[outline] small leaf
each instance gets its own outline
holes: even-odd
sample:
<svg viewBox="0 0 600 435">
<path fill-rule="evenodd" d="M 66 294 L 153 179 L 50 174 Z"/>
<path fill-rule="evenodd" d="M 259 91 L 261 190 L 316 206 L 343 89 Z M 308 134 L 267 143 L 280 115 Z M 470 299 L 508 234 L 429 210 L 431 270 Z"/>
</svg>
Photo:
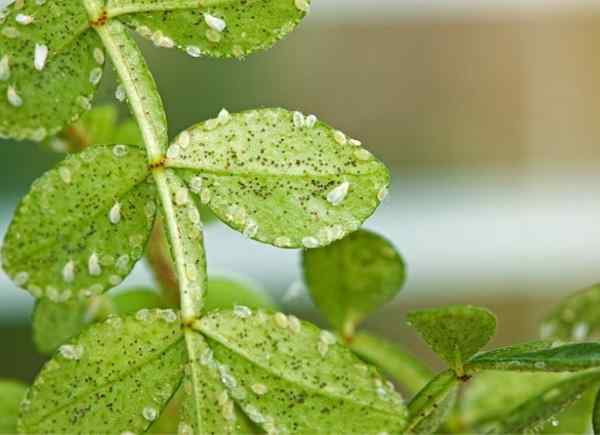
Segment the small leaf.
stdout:
<svg viewBox="0 0 600 435">
<path fill-rule="evenodd" d="M 578 400 L 586 390 L 597 387 L 600 382 L 600 372 L 593 371 L 580 375 L 572 376 L 549 387 L 536 396 L 528 400 L 507 412 L 496 421 L 490 422 L 483 427 L 487 433 L 512 433 L 535 432 L 547 422 L 554 418 Z"/>
<path fill-rule="evenodd" d="M 36 304 L 33 315 L 33 338 L 37 349 L 43 353 L 52 353 L 62 344 L 77 336 L 87 325 L 105 320 L 110 314 L 131 314 L 143 308 L 157 308 L 165 306 L 158 294 L 152 290 L 142 289 L 132 289 L 116 295 L 102 295 L 84 299 L 76 299 L 61 303 L 53 302 L 45 298 L 39 299 Z"/>
<path fill-rule="evenodd" d="M 22 201 L 8 230 L 3 248 L 3 267 L 16 284 L 27 289 L 36 297 L 44 296 L 56 302 L 67 301 L 70 297 L 97 295 L 119 284 L 129 273 L 142 254 L 154 221 L 155 207 L 154 186 L 146 182 L 148 171 L 143 150 L 122 145 L 110 146 L 94 146 L 81 153 L 69 156 L 54 169 L 48 172 L 34 183 L 31 190 Z"/>
<path fill-rule="evenodd" d="M 26 386 L 20 382 L 8 380 L 0 380 L 0 433 L 5 434 L 13 434 L 17 432 L 17 423 L 20 406 L 27 390 Z"/>
<path fill-rule="evenodd" d="M 312 325 L 281 313 L 270 315 L 261 312 L 215 312 L 207 315 L 193 325 L 204 335 L 213 353 L 213 358 L 205 360 L 208 365 L 215 363 L 231 396 L 250 419 L 261 426 L 265 431 L 282 430 L 299 433 L 374 433 L 385 431 L 396 433 L 404 429 L 406 422 L 406 410 L 399 395 L 390 384 L 384 381 L 375 370 L 364 365 L 346 348 L 336 343 L 333 334 L 320 331 Z"/>
<path fill-rule="evenodd" d="M 441 402 L 437 403 L 432 412 L 418 424 L 413 428 L 412 433 L 419 434 L 429 434 L 438 433 L 438 429 L 447 421 L 456 404 L 458 396 L 459 387 L 456 385 L 451 388 L 445 398 Z"/>
<path fill-rule="evenodd" d="M 40 4 L 32 1 L 22 2 L 18 9 L 15 4 L 8 7 L 6 16 L 0 25 L 0 137 L 10 137 L 18 139 L 30 139 L 38 141 L 55 134 L 67 124 L 72 122 L 90 108 L 94 94 L 103 72 L 104 56 L 102 45 L 95 31 L 89 27 L 89 18 L 83 3 L 77 0 L 49 1 Z"/>
<path fill-rule="evenodd" d="M 259 49 L 267 49 L 292 31 L 304 16 L 310 0 L 299 1 L 289 0 L 256 0 L 249 2 L 245 0 L 230 0 L 226 2 L 211 0 L 160 0 L 109 0 L 107 7 L 110 16 L 121 15 L 120 19 L 135 29 L 143 36 L 153 41 L 155 45 L 166 48 L 177 47 L 187 52 L 190 56 L 233 57 L 241 58 Z"/>
<path fill-rule="evenodd" d="M 543 321 L 540 328 L 541 338 L 548 339 L 571 340 L 583 341 L 600 330 L 600 310 L 598 307 L 598 301 L 600 301 L 600 284 L 578 292 L 568 297 L 551 312 Z"/>
<path fill-rule="evenodd" d="M 413 326 L 438 355 L 450 365 L 459 375 L 463 375 L 463 364 L 473 355 L 486 345 L 493 336 L 496 328 L 496 319 L 490 311 L 482 308 L 470 306 L 452 306 L 444 308 L 423 310 L 413 312 L 408 315 L 409 324 Z"/>
<path fill-rule="evenodd" d="M 319 309 L 336 329 L 346 337 L 352 337 L 357 325 L 367 316 L 390 300 L 398 293 L 405 281 L 405 268 L 402 258 L 391 243 L 377 234 L 364 230 L 360 230 L 324 248 L 303 251 L 304 276 L 312 297 Z"/>
<path fill-rule="evenodd" d="M 217 309 L 232 309 L 237 305 L 246 306 L 252 309 L 264 308 L 269 309 L 277 308 L 264 289 L 257 288 L 254 284 L 246 281 L 236 280 L 230 278 L 217 276 L 215 277 L 210 277 L 208 281 L 208 291 L 206 295 L 205 310 L 210 311 Z"/>
<path fill-rule="evenodd" d="M 418 360 L 413 356 L 408 353 L 395 343 L 389 342 L 381 338 L 364 333 L 358 333 L 353 338 L 348 345 L 358 356 L 374 365 L 390 375 L 400 384 L 406 386 L 410 392 L 415 393 L 422 389 L 433 377 L 433 373 Z"/>
<path fill-rule="evenodd" d="M 562 345 L 540 350 L 527 351 L 520 353 L 508 348 L 483 353 L 476 356 L 470 360 L 465 370 L 475 372 L 481 370 L 535 371 L 548 372 L 562 372 L 577 371 L 600 367 L 600 343 L 578 343 Z"/>
<path fill-rule="evenodd" d="M 168 151 L 166 165 L 181 170 L 177 171 L 219 218 L 235 229 L 256 240 L 287 248 L 307 247 L 312 248 L 328 244 L 359 228 L 363 221 L 373 213 L 387 190 L 389 175 L 385 167 L 365 150 L 358 146 L 350 144 L 345 136 L 320 122 L 300 123 L 297 116 L 283 109 L 264 109 L 232 115 L 221 113 L 218 119 L 205 122 L 182 133 Z"/>
<path fill-rule="evenodd" d="M 58 353 L 45 365 L 27 395 L 27 406 L 23 407 L 18 430 L 28 433 L 121 433 L 127 431 L 142 434 L 158 416 L 179 385 L 188 359 L 177 316 L 166 316 L 164 312 L 143 310 L 134 317 L 111 317 L 104 323 L 91 326 L 71 344 L 61 346 Z"/>
<path fill-rule="evenodd" d="M 447 410 L 445 407 L 451 405 L 452 399 L 447 401 L 448 397 L 456 394 L 457 384 L 457 379 L 455 373 L 449 370 L 438 375 L 434 378 L 408 403 L 409 418 L 408 432 L 422 433 L 428 427 L 440 426 L 441 420 L 446 414 Z"/>
</svg>

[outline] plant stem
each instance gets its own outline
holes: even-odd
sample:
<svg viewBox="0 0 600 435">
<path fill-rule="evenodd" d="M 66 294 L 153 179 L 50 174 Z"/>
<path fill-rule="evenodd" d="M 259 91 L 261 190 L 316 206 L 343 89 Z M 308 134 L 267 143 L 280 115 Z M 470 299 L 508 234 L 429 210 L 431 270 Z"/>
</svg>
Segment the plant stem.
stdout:
<svg viewBox="0 0 600 435">
<path fill-rule="evenodd" d="M 201 303 L 206 277 L 206 263 L 198 264 L 199 286 L 193 286 L 186 276 L 186 260 L 183 235 L 177 220 L 173 186 L 169 181 L 169 175 L 164 167 L 165 153 L 168 142 L 166 117 L 161 98 L 151 73 L 139 48 L 122 23 L 112 19 L 102 26 L 95 27 L 111 59 L 126 92 L 131 110 L 137 121 L 143 136 L 149 163 L 158 192 L 165 222 L 167 235 L 171 246 L 177 272 L 181 302 L 182 322 L 187 325 L 200 316 Z M 104 11 L 96 0 L 83 0 L 93 21 Z M 201 256 L 205 255 L 200 243 Z"/>
</svg>

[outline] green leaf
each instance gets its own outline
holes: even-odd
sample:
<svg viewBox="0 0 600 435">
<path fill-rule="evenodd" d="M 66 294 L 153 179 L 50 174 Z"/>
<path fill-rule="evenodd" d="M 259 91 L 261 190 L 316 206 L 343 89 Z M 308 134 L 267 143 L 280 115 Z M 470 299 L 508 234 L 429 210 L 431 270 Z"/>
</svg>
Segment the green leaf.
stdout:
<svg viewBox="0 0 600 435">
<path fill-rule="evenodd" d="M 143 308 L 156 308 L 165 306 L 160 297 L 155 291 L 144 289 L 132 289 L 116 295 L 102 295 L 84 299 L 76 299 L 61 303 L 54 302 L 44 298 L 38 300 L 33 313 L 33 339 L 38 350 L 43 353 L 52 353 L 62 344 L 75 337 L 81 332 L 83 328 L 90 324 L 105 320 L 110 314 L 131 314 Z"/>
<path fill-rule="evenodd" d="M 182 133 L 168 151 L 166 165 L 181 170 L 177 171 L 219 218 L 235 229 L 256 240 L 288 248 L 306 247 L 313 248 L 328 244 L 359 228 L 363 221 L 370 216 L 383 198 L 389 183 L 389 175 L 385 167 L 360 146 L 352 145 L 345 136 L 321 122 L 300 123 L 301 114 L 294 114 L 282 109 L 264 109 L 232 115 L 222 111 L 219 118 L 198 125 Z"/>
<path fill-rule="evenodd" d="M 398 393 L 394 391 L 392 385 L 384 381 L 375 370 L 366 366 L 346 348 L 335 342 L 335 337 L 330 333 L 322 331 L 310 324 L 280 313 L 269 315 L 261 311 L 253 312 L 247 309 L 212 313 L 195 322 L 194 327 L 204 335 L 211 349 L 204 356 L 206 366 L 216 366 L 230 395 L 249 418 L 267 431 L 275 429 L 298 433 L 375 433 L 383 431 L 394 433 L 402 431 L 406 424 L 406 410 Z"/>
<path fill-rule="evenodd" d="M 205 302 L 205 311 L 211 311 L 217 309 L 232 309 L 237 305 L 242 305 L 254 309 L 260 308 L 273 309 L 277 307 L 264 289 L 256 288 L 254 284 L 246 281 L 232 279 L 225 277 L 214 276 L 209 278 L 208 283 L 208 290 Z"/>
<path fill-rule="evenodd" d="M 466 386 L 461 403 L 461 414 L 464 421 L 469 427 L 479 427 L 487 422 L 497 420 L 506 414 L 508 405 L 516 404 L 528 398 L 538 395 L 551 385 L 570 376 L 563 373 L 528 373 L 496 371 L 486 371 L 475 376 Z"/>
<path fill-rule="evenodd" d="M 463 364 L 473 355 L 486 345 L 493 336 L 496 328 L 496 319 L 490 311 L 482 308 L 470 306 L 450 306 L 450 307 L 422 310 L 409 313 L 408 317 L 409 325 L 413 326 L 434 351 L 454 369 L 460 376 L 463 372 Z"/>
<path fill-rule="evenodd" d="M 91 326 L 71 344 L 61 346 L 58 353 L 44 366 L 28 393 L 19 423 L 19 430 L 28 433 L 102 433 L 143 432 L 158 416 L 181 382 L 185 365 L 188 360 L 179 322 L 174 312 L 141 310 L 135 317 L 111 317 L 104 323 Z"/>
<path fill-rule="evenodd" d="M 304 277 L 312 297 L 319 309 L 333 326 L 345 337 L 351 338 L 357 326 L 363 319 L 389 301 L 398 293 L 405 281 L 405 268 L 402 258 L 391 243 L 377 234 L 364 230 L 360 230 L 324 248 L 303 251 Z"/>
<path fill-rule="evenodd" d="M 17 423 L 20 406 L 27 390 L 27 386 L 17 381 L 5 380 L 0 380 L 0 433 L 5 434 L 12 434 L 17 432 Z"/>
<path fill-rule="evenodd" d="M 55 134 L 67 124 L 72 122 L 90 107 L 94 94 L 103 72 L 104 56 L 102 45 L 95 31 L 89 27 L 88 16 L 82 1 L 77 0 L 46 1 L 42 4 L 32 1 L 18 2 L 8 7 L 6 17 L 0 25 L 0 137 L 10 137 L 18 139 L 30 139 L 38 141 Z"/>
<path fill-rule="evenodd" d="M 578 292 L 568 297 L 547 316 L 544 319 L 539 330 L 543 339 L 548 339 L 570 340 L 583 341 L 600 330 L 600 310 L 597 305 L 600 300 L 600 284 L 598 284 Z"/>
<path fill-rule="evenodd" d="M 359 356 L 379 368 L 393 377 L 400 384 L 406 386 L 410 392 L 415 393 L 422 389 L 429 381 L 433 377 L 433 373 L 418 360 L 413 356 L 408 353 L 395 343 L 389 342 L 381 338 L 364 333 L 357 333 L 349 343 L 349 347 Z"/>
<path fill-rule="evenodd" d="M 429 434 L 438 433 L 438 429 L 445 423 L 451 414 L 456 404 L 458 396 L 459 387 L 456 385 L 452 388 L 451 388 L 445 398 L 435 406 L 431 413 L 412 429 L 412 433 L 419 434 Z"/>
<path fill-rule="evenodd" d="M 600 372 L 593 371 L 565 379 L 548 387 L 544 391 L 505 413 L 502 417 L 495 421 L 489 423 L 482 428 L 488 433 L 512 433 L 535 432 L 542 428 L 546 422 L 553 421 L 557 424 L 556 416 L 580 399 L 585 391 L 596 387 L 600 382 Z"/>
<path fill-rule="evenodd" d="M 213 353 L 206 341 L 200 334 L 195 333 L 188 336 L 188 349 L 192 363 L 183 383 L 183 405 L 181 413 L 182 420 L 178 428 L 178 432 L 211 434 L 222 433 L 234 433 L 245 434 L 254 433 L 252 424 L 230 397 L 224 382 L 224 368 L 218 365 L 213 358 Z"/>
<path fill-rule="evenodd" d="M 184 0 L 110 0 L 106 6 L 111 16 L 122 15 L 119 19 L 136 29 L 139 34 L 153 41 L 155 45 L 168 48 L 175 46 L 186 51 L 190 56 L 233 57 L 241 58 L 259 49 L 267 49 L 292 31 L 304 16 L 311 0 L 198 0 L 194 1 Z"/>
<path fill-rule="evenodd" d="M 439 425 L 447 414 L 448 410 L 447 408 L 452 406 L 453 399 L 447 400 L 449 396 L 451 397 L 456 394 L 457 385 L 458 381 L 454 372 L 449 370 L 439 374 L 435 377 L 412 399 L 408 405 L 409 417 L 408 432 L 425 433 L 427 428 L 431 428 Z"/>
<path fill-rule="evenodd" d="M 81 153 L 69 156 L 54 169 L 48 172 L 34 183 L 31 190 L 22 201 L 8 230 L 3 248 L 3 267 L 16 284 L 27 289 L 36 297 L 44 296 L 56 302 L 66 301 L 73 296 L 84 297 L 99 294 L 119 284 L 129 273 L 142 254 L 154 221 L 155 209 L 154 186 L 146 182 L 148 171 L 143 150 L 122 145 L 92 147 Z"/>
<path fill-rule="evenodd" d="M 520 353 L 508 348 L 497 351 L 486 352 L 476 356 L 470 360 L 465 370 L 473 372 L 481 370 L 535 371 L 548 372 L 562 372 L 577 371 L 600 367 L 600 343 L 578 343 L 561 345 L 541 350 L 527 351 Z"/>
<path fill-rule="evenodd" d="M 461 415 L 470 432 L 475 432 L 487 426 L 492 426 L 499 420 L 506 418 L 507 410 L 526 400 L 540 395 L 548 388 L 556 383 L 569 377 L 569 374 L 561 373 L 534 373 L 491 371 L 480 373 L 468 383 L 463 395 L 461 403 Z M 560 423 L 557 427 L 550 423 L 546 424 L 540 432 L 544 433 L 555 433 L 584 434 L 588 433 L 589 421 L 588 422 L 589 410 L 592 404 L 588 393 L 587 395 L 573 407 L 565 412 L 560 417 Z"/>
</svg>

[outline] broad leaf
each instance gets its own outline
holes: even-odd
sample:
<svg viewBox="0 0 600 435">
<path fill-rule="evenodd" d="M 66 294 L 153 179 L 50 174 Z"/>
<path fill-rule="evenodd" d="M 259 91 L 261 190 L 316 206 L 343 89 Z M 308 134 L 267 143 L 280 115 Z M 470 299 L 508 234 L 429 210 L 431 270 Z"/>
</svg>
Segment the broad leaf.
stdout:
<svg viewBox="0 0 600 435">
<path fill-rule="evenodd" d="M 206 364 L 216 366 L 230 395 L 249 418 L 267 431 L 286 431 L 298 433 L 375 433 L 383 431 L 394 433 L 402 431 L 406 424 L 406 410 L 399 395 L 390 384 L 384 381 L 375 370 L 364 365 L 348 349 L 336 343 L 333 335 L 319 330 L 312 325 L 281 313 L 269 315 L 261 311 L 235 310 L 227 312 L 215 312 L 204 317 L 193 325 L 205 336 L 212 352 L 205 360 Z"/>
<path fill-rule="evenodd" d="M 104 57 L 103 47 L 95 31 L 89 27 L 89 18 L 81 0 L 42 1 L 17 2 L 8 7 L 6 18 L 0 24 L 0 136 L 40 141 L 49 135 L 54 135 L 68 123 L 73 122 L 80 114 L 89 109 L 103 71 Z"/>
<path fill-rule="evenodd" d="M 409 325 L 413 326 L 436 353 L 461 375 L 463 370 L 463 364 L 473 355 L 486 345 L 495 333 L 496 325 L 496 320 L 493 314 L 486 309 L 470 306 L 453 306 L 443 308 L 422 310 L 409 313 L 408 318 Z"/>
<path fill-rule="evenodd" d="M 78 335 L 87 325 L 104 320 L 111 314 L 119 314 L 123 315 L 133 313 L 143 308 L 158 308 L 164 305 L 157 293 L 150 290 L 140 289 L 135 289 L 115 295 L 102 295 L 84 299 L 76 299 L 61 303 L 54 302 L 44 298 L 38 300 L 33 313 L 33 339 L 38 350 L 43 353 L 52 353 L 62 344 Z"/>
<path fill-rule="evenodd" d="M 119 284 L 130 271 L 142 254 L 154 221 L 155 207 L 154 186 L 146 182 L 148 173 L 144 152 L 138 147 L 116 146 L 94 146 L 81 153 L 69 156 L 54 169 L 48 172 L 35 182 L 31 190 L 22 201 L 8 230 L 3 248 L 3 267 L 17 285 L 26 288 L 36 297 L 44 296 L 54 301 L 63 302 L 74 296 L 81 297 L 96 295 Z"/>
<path fill-rule="evenodd" d="M 133 317 L 110 317 L 105 323 L 93 325 L 71 344 L 61 346 L 55 356 L 45 365 L 28 393 L 19 424 L 19 430 L 28 433 L 121 433 L 126 432 L 143 433 L 157 417 L 177 388 L 183 376 L 184 367 L 188 360 L 179 322 L 174 312 L 141 310 Z"/>
<path fill-rule="evenodd" d="M 449 370 L 438 375 L 429 382 L 409 403 L 408 408 L 410 418 L 408 428 L 409 433 L 425 433 L 427 428 L 434 428 L 440 424 L 443 418 L 447 415 L 448 409 L 452 406 L 454 399 L 452 398 L 456 393 L 458 381 L 455 373 Z"/>
<path fill-rule="evenodd" d="M 600 343 L 580 343 L 560 345 L 541 350 L 526 351 L 519 353 L 507 348 L 480 354 L 470 360 L 466 369 L 470 372 L 485 370 L 529 371 L 552 372 L 564 372 L 577 371 L 600 367 Z"/>
<path fill-rule="evenodd" d="M 348 345 L 358 356 L 374 365 L 390 375 L 400 384 L 407 387 L 410 392 L 415 393 L 422 389 L 429 381 L 433 377 L 433 373 L 418 360 L 395 343 L 392 343 L 385 340 L 365 333 L 358 333 L 352 339 Z"/>
<path fill-rule="evenodd" d="M 268 48 L 292 31 L 308 10 L 311 0 L 204 0 L 200 1 L 196 0 L 109 0 L 107 6 L 110 16 L 123 15 L 120 19 L 137 30 L 141 35 L 153 41 L 155 45 L 166 48 L 177 47 L 186 51 L 190 56 L 233 57 L 241 58 L 257 50 Z"/>
<path fill-rule="evenodd" d="M 311 295 L 319 309 L 333 326 L 346 337 L 351 338 L 358 324 L 367 316 L 393 298 L 400 290 L 405 280 L 405 270 L 403 261 L 393 245 L 381 236 L 365 230 L 360 230 L 324 248 L 303 251 L 304 277 Z"/>
<path fill-rule="evenodd" d="M 555 338 L 553 339 L 583 341 L 593 334 L 597 333 L 600 328 L 600 310 L 597 305 L 600 300 L 600 285 L 596 285 L 576 293 L 567 298 L 550 313 L 543 321 L 540 328 L 541 337 L 546 339 Z"/>
<path fill-rule="evenodd" d="M 233 279 L 225 277 L 214 276 L 209 278 L 208 283 L 208 290 L 205 303 L 205 311 L 211 311 L 217 309 L 232 309 L 237 305 L 246 306 L 253 309 L 261 308 L 272 309 L 277 308 L 264 289 L 258 288 L 253 283 L 239 279 Z"/>
<path fill-rule="evenodd" d="M 0 380 L 0 433 L 5 434 L 12 434 L 17 432 L 17 423 L 20 406 L 27 390 L 26 386 L 20 382 L 8 380 Z"/>
<path fill-rule="evenodd" d="M 496 421 L 491 422 L 484 426 L 486 433 L 513 433 L 534 432 L 538 430 L 548 421 L 554 421 L 558 426 L 559 422 L 556 417 L 562 412 L 582 397 L 584 391 L 597 387 L 600 382 L 600 372 L 594 371 L 568 378 L 548 387 L 538 395 L 529 399 L 516 407 L 507 411 L 503 416 Z"/>
<path fill-rule="evenodd" d="M 308 122 L 283 109 L 264 109 L 232 115 L 222 112 L 218 118 L 198 125 L 182 133 L 168 151 L 166 165 L 175 168 L 190 186 L 221 220 L 252 239 L 286 248 L 314 248 L 328 244 L 359 228 L 363 221 L 373 213 L 387 191 L 389 175 L 385 167 L 370 154 L 359 146 L 350 144 L 346 136 L 321 122 L 313 121 Z"/>
</svg>

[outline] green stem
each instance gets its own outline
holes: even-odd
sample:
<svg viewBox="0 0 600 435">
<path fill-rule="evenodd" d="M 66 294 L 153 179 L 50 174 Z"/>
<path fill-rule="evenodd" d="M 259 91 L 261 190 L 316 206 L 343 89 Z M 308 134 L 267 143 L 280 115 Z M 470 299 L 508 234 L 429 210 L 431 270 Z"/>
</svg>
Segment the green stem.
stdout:
<svg viewBox="0 0 600 435">
<path fill-rule="evenodd" d="M 415 358 L 401 349 L 395 344 L 374 336 L 364 333 L 358 333 L 353 338 L 349 345 L 352 350 L 362 358 L 375 365 L 393 377 L 396 381 L 405 386 L 413 394 L 421 390 L 429 381 L 434 376 L 433 372 L 423 365 Z"/>
<path fill-rule="evenodd" d="M 160 199 L 167 232 L 175 263 L 181 297 L 182 322 L 187 325 L 200 316 L 203 287 L 206 280 L 206 268 L 204 263 L 199 266 L 197 271 L 201 285 L 192 285 L 186 274 L 186 260 L 183 235 L 177 220 L 173 186 L 169 179 L 170 175 L 164 167 L 165 153 L 168 142 L 166 117 L 161 98 L 151 73 L 139 48 L 128 32 L 124 25 L 117 21 L 113 20 L 96 29 L 111 59 L 127 95 L 131 110 L 137 121 L 143 136 L 149 162 Z M 84 0 L 92 21 L 102 13 L 102 6 L 95 0 Z"/>
</svg>

